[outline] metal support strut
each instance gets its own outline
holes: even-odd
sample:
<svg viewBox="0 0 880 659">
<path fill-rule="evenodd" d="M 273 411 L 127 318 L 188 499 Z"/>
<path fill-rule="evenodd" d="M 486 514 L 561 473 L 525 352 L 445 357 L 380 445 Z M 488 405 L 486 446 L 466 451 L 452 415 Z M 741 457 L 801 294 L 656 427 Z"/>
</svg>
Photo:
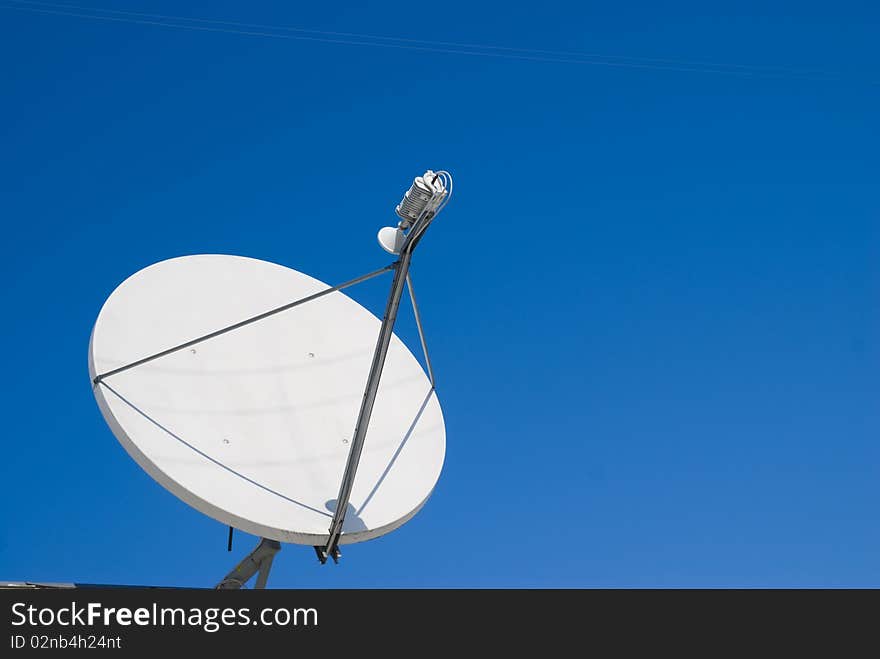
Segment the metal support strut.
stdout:
<svg viewBox="0 0 880 659">
<path fill-rule="evenodd" d="M 258 573 L 255 589 L 265 589 L 274 557 L 282 548 L 278 541 L 262 538 L 257 547 L 246 556 L 233 570 L 228 573 L 214 589 L 241 589 L 254 575 Z"/>
<path fill-rule="evenodd" d="M 318 552 L 319 558 L 323 564 L 329 556 L 335 555 L 344 520 L 369 423 L 378 390 L 380 380 L 391 338 L 411 258 L 411 250 L 406 250 L 401 254 L 401 258 L 394 266 L 395 272 L 368 378 L 366 387 L 357 421 L 348 459 L 338 495 L 336 499 L 336 507 L 329 531 L 328 543 Z"/>
<path fill-rule="evenodd" d="M 98 385 L 106 378 L 144 364 L 205 341 L 235 330 L 327 295 L 375 277 L 393 268 L 395 264 L 391 264 L 373 272 L 369 273 L 335 286 L 327 288 L 313 294 L 220 329 L 169 348 L 97 375 L 93 379 L 93 384 Z"/>
<path fill-rule="evenodd" d="M 394 275 L 356 424 L 347 462 L 337 498 L 334 514 L 329 529 L 328 540 L 323 547 L 314 547 L 322 565 L 330 556 L 337 562 L 339 555 L 338 546 L 355 478 L 393 331 L 403 291 L 409 279 L 408 275 L 413 251 L 437 213 L 448 199 L 448 190 L 442 182 L 439 188 L 433 187 L 439 176 L 435 175 L 430 182 L 431 190 L 430 196 L 422 194 L 426 187 L 422 187 L 421 201 L 423 205 L 417 218 L 413 221 L 409 219 L 398 209 L 398 214 L 405 220 L 398 226 L 410 229 L 399 250 L 399 260 L 393 264 Z M 420 192 L 414 183 L 401 205 L 407 204 L 411 194 L 415 198 Z M 431 378 L 433 387 L 433 372 Z M 419 322 L 420 337 L 421 327 Z"/>
</svg>

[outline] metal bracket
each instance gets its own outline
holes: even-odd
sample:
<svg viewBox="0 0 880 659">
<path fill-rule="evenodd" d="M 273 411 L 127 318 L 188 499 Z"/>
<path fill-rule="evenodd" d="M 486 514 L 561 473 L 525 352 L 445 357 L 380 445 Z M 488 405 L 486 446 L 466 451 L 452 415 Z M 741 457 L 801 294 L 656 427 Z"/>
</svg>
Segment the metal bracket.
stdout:
<svg viewBox="0 0 880 659">
<path fill-rule="evenodd" d="M 318 546 L 314 546 L 315 551 L 318 559 L 321 564 L 325 564 L 328 559 L 328 554 L 325 547 Z M 332 551 L 329 555 L 330 558 L 332 558 L 335 564 L 338 564 L 341 553 L 337 545 Z"/>
<path fill-rule="evenodd" d="M 256 548 L 252 551 L 231 571 L 217 585 L 214 589 L 241 589 L 257 573 L 257 579 L 254 589 L 265 589 L 274 557 L 282 548 L 278 541 L 262 538 Z"/>
</svg>

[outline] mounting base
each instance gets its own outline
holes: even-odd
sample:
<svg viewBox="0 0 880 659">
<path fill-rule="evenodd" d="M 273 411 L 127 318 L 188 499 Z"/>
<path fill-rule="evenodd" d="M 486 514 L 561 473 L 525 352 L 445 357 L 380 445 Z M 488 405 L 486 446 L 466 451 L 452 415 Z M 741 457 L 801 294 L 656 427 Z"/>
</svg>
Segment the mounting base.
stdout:
<svg viewBox="0 0 880 659">
<path fill-rule="evenodd" d="M 274 556 L 280 551 L 281 546 L 278 541 L 261 538 L 257 547 L 246 556 L 233 570 L 228 573 L 214 589 L 241 589 L 254 575 L 258 573 L 255 589 L 265 589 Z"/>
</svg>

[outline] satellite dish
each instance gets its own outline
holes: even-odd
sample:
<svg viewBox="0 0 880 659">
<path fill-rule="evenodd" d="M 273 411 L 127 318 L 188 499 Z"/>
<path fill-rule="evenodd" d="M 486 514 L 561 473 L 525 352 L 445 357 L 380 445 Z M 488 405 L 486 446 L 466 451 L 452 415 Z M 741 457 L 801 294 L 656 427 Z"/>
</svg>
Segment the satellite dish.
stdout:
<svg viewBox="0 0 880 659">
<path fill-rule="evenodd" d="M 452 180 L 448 172 L 429 170 L 415 181 L 396 210 L 402 221 L 379 232 L 380 245 L 400 258 L 386 267 L 332 288 L 309 275 L 269 262 L 238 256 L 211 254 L 178 257 L 156 263 L 130 276 L 108 297 L 94 325 L 89 346 L 89 370 L 97 403 L 111 430 L 130 456 L 156 481 L 186 503 L 230 527 L 230 549 L 233 526 L 261 537 L 260 544 L 219 583 L 217 588 L 240 588 L 258 571 L 257 588 L 265 587 L 272 561 L 282 542 L 314 546 L 320 562 L 340 558 L 339 546 L 382 536 L 404 524 L 425 504 L 439 477 L 445 454 L 445 429 L 409 271 L 413 251 L 438 212 L 449 202 Z M 343 293 L 341 289 L 388 271 L 395 272 L 382 321 Z M 405 287 L 409 290 L 428 373 L 392 330 Z"/>
<path fill-rule="evenodd" d="M 128 454 L 163 487 L 196 509 L 225 524 L 276 541 L 317 546 L 327 541 L 330 523 L 381 321 L 338 290 L 302 306 L 102 379 L 93 389 L 103 416 Z M 126 279 L 108 298 L 95 322 L 88 354 L 91 378 L 183 342 L 328 288 L 326 284 L 295 270 L 250 258 L 222 255 L 197 255 L 171 259 L 149 266 Z M 403 524 L 422 507 L 437 482 L 445 454 L 445 430 L 438 398 L 418 361 L 399 339 L 393 335 L 339 544 L 375 539 Z"/>
</svg>

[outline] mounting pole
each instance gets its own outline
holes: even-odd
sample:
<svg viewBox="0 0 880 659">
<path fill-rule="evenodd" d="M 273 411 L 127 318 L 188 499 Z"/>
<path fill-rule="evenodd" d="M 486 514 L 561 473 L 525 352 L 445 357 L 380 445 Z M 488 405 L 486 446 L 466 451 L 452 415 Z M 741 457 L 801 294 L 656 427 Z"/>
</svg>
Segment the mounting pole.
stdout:
<svg viewBox="0 0 880 659">
<path fill-rule="evenodd" d="M 255 589 L 265 589 L 269 574 L 275 554 L 282 548 L 278 541 L 262 538 L 256 548 L 252 551 L 232 570 L 228 573 L 214 589 L 241 589 L 254 575 L 258 573 Z"/>
<path fill-rule="evenodd" d="M 402 295 L 408 276 L 413 251 L 431 222 L 448 199 L 444 178 L 438 187 L 434 187 L 440 176 L 429 170 L 424 178 L 418 177 L 396 210 L 403 220 L 398 226 L 400 231 L 406 228 L 410 229 L 397 252 L 401 258 L 393 265 L 394 275 L 356 424 L 347 462 L 336 501 L 336 506 L 330 526 L 327 543 L 322 547 L 315 547 L 320 562 L 324 564 L 329 556 L 338 561 L 339 553 L 338 546 L 355 478 L 393 331 Z M 434 178 L 428 182 L 429 174 Z"/>
</svg>

